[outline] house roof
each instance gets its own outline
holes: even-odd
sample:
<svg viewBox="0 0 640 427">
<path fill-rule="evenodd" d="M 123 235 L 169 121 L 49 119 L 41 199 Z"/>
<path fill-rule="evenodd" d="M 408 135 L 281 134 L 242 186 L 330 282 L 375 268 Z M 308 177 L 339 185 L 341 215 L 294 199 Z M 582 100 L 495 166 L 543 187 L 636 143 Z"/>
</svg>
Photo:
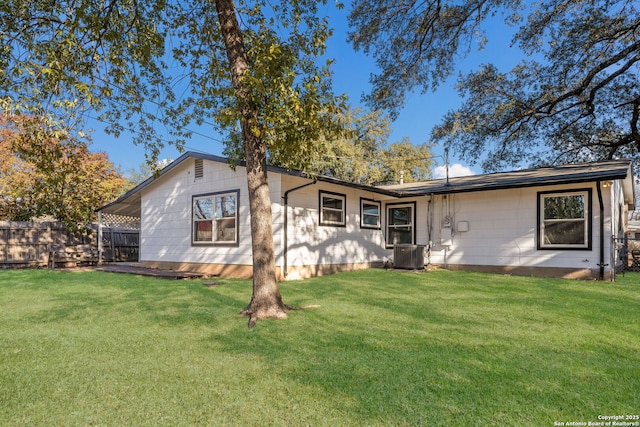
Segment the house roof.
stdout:
<svg viewBox="0 0 640 427">
<path fill-rule="evenodd" d="M 159 171 L 157 175 L 151 176 L 117 199 L 95 210 L 98 212 L 135 217 L 140 217 L 141 213 L 141 191 L 156 181 L 156 180 L 165 175 L 189 158 L 200 158 L 220 162 L 226 162 L 225 158 L 218 156 L 207 154 L 191 152 L 185 152 L 181 156 Z"/>
<path fill-rule="evenodd" d="M 599 181 L 622 180 L 626 203 L 634 205 L 633 175 L 630 160 L 613 160 L 594 163 L 587 163 L 555 166 L 542 168 L 526 169 L 514 171 L 452 178 L 383 186 L 381 188 L 402 193 L 405 197 L 412 195 L 445 194 L 538 186 L 545 186 L 559 184 L 568 184 Z"/>
<path fill-rule="evenodd" d="M 627 160 L 610 161 L 521 170 L 517 171 L 471 176 L 374 187 L 352 183 L 325 176 L 312 177 L 301 171 L 291 171 L 270 165 L 267 169 L 271 172 L 312 179 L 399 198 L 441 194 L 494 190 L 523 187 L 614 180 L 622 180 L 625 203 L 633 207 L 635 199 L 631 161 Z M 172 171 L 176 167 L 188 159 L 192 158 L 208 160 L 226 164 L 226 158 L 209 154 L 193 152 L 186 152 L 160 171 L 158 175 L 150 177 L 116 200 L 97 209 L 99 212 L 136 217 L 140 217 L 141 209 L 141 191 Z"/>
<path fill-rule="evenodd" d="M 141 191 L 162 177 L 168 174 L 179 165 L 190 158 L 207 160 L 227 164 L 227 159 L 223 157 L 204 153 L 190 151 L 184 153 L 180 157 L 164 168 L 155 176 L 150 177 L 117 199 L 97 209 L 96 211 L 106 213 L 134 217 L 140 217 L 141 213 Z M 283 174 L 322 181 L 364 190 L 393 197 L 398 197 L 397 192 L 390 190 L 342 181 L 331 177 L 323 176 L 312 177 L 304 172 L 295 170 L 289 171 L 283 168 L 272 166 L 268 166 L 268 171 Z M 239 166 L 244 166 L 244 163 L 240 161 Z"/>
</svg>

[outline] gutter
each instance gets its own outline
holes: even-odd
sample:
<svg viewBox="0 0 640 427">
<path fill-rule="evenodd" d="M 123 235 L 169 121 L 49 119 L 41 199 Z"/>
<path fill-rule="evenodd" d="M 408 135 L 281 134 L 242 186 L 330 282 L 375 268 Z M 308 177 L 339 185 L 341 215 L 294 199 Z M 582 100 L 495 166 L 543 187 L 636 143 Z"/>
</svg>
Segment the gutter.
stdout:
<svg viewBox="0 0 640 427">
<path fill-rule="evenodd" d="M 314 178 L 313 181 L 290 189 L 284 192 L 284 194 L 282 198 L 284 202 L 284 225 L 283 248 L 283 273 L 285 280 L 288 275 L 288 197 L 290 193 L 315 184 L 316 184 L 318 179 Z"/>
<path fill-rule="evenodd" d="M 604 274 L 605 266 L 609 265 L 604 263 L 604 258 L 605 257 L 604 250 L 604 206 L 601 187 L 602 182 L 599 179 L 596 183 L 598 199 L 600 211 L 600 219 L 599 223 L 600 227 L 599 246 L 599 257 L 600 261 L 598 265 L 599 267 L 599 280 L 604 280 Z"/>
</svg>

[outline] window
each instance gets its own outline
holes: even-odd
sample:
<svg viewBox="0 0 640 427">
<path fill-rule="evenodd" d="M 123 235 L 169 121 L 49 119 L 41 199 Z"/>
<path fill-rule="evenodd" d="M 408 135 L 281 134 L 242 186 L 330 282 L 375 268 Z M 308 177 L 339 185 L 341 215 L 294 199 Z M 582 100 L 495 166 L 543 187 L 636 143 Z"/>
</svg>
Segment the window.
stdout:
<svg viewBox="0 0 640 427">
<path fill-rule="evenodd" d="M 538 193 L 538 249 L 591 249 L 591 189 L 557 193 Z"/>
<path fill-rule="evenodd" d="M 192 213 L 193 223 L 192 243 L 197 244 L 238 244 L 238 205 L 239 191 L 233 192 L 217 193 L 195 196 L 193 198 L 193 209 Z"/>
<path fill-rule="evenodd" d="M 415 222 L 415 201 L 414 203 L 386 205 L 387 213 L 386 217 L 387 229 L 387 246 L 392 246 L 398 244 L 415 244 L 415 230 L 414 226 Z"/>
<path fill-rule="evenodd" d="M 320 210 L 319 214 L 320 216 L 319 221 L 320 225 L 341 226 L 345 226 L 346 222 L 346 195 L 340 194 L 320 191 Z"/>
<path fill-rule="evenodd" d="M 381 205 L 379 201 L 370 200 L 361 198 L 360 208 L 361 212 L 360 219 L 361 217 L 360 224 L 361 228 L 381 229 L 380 215 Z"/>
</svg>

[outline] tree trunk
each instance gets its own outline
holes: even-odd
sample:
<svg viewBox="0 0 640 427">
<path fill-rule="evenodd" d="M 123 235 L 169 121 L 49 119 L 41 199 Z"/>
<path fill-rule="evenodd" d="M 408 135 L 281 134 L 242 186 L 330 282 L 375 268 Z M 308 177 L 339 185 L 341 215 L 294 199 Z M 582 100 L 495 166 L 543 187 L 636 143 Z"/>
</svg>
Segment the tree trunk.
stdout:
<svg viewBox="0 0 640 427">
<path fill-rule="evenodd" d="M 248 60 L 243 42 L 242 35 L 235 13 L 235 7 L 232 0 L 216 0 L 215 4 L 229 62 L 233 86 L 241 113 L 241 123 L 244 149 L 246 160 L 247 177 L 250 206 L 253 264 L 253 294 L 250 304 L 240 313 L 249 316 L 249 327 L 253 327 L 259 318 L 287 318 L 287 308 L 282 301 L 277 282 L 273 239 L 271 203 L 267 176 L 266 147 L 256 131 L 260 125 L 255 105 L 251 102 L 250 89 L 244 84 L 242 78 L 248 68 Z"/>
</svg>

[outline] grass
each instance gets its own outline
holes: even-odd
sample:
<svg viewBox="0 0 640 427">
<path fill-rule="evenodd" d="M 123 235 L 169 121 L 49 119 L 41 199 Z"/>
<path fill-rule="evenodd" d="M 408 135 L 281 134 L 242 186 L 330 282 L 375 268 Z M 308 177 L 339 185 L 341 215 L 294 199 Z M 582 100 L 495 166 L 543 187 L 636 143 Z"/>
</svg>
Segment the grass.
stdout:
<svg viewBox="0 0 640 427">
<path fill-rule="evenodd" d="M 598 421 L 598 416 L 640 413 L 640 274 L 627 274 L 615 283 L 529 278 L 438 270 L 422 274 L 371 270 L 282 283 L 280 288 L 286 302 L 293 305 L 319 304 L 318 308 L 292 312 L 288 321 L 260 321 L 252 331 L 237 313 L 250 300 L 250 281 L 220 279 L 221 286 L 207 289 L 200 280 L 176 281 L 99 272 L 39 271 L 0 271 L 0 425 L 189 426 L 193 425 L 294 426 L 478 425 L 547 426 L 557 423 Z"/>
</svg>

